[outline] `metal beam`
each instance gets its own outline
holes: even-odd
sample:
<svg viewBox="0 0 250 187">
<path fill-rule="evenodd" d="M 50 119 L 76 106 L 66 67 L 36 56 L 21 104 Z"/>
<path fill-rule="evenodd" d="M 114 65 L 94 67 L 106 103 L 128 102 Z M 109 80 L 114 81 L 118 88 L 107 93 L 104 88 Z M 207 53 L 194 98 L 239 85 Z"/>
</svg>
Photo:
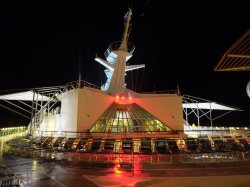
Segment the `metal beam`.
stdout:
<svg viewBox="0 0 250 187">
<path fill-rule="evenodd" d="M 22 110 L 30 114 L 30 111 L 27 110 L 11 102 L 7 100 L 2 100 L 4 101 Z"/>
<path fill-rule="evenodd" d="M 1 104 L 0 105 L 0 106 L 8 110 L 18 114 L 28 119 L 29 119 L 31 118 L 25 115 L 10 108 Z"/>
</svg>

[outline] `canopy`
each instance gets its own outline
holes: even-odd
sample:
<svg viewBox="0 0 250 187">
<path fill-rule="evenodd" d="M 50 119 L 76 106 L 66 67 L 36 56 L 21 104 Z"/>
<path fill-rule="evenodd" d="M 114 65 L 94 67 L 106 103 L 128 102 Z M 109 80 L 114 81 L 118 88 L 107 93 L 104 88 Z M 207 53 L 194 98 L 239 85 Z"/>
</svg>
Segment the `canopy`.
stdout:
<svg viewBox="0 0 250 187">
<path fill-rule="evenodd" d="M 44 96 L 35 92 L 31 91 L 24 91 L 26 92 L 22 92 L 10 94 L 2 95 L 0 96 L 0 100 L 12 100 L 29 101 L 33 101 L 33 96 L 34 98 L 34 100 L 43 101 L 48 101 L 50 98 L 46 96 Z M 35 93 L 35 97 L 34 95 Z"/>
<path fill-rule="evenodd" d="M 226 110 L 231 111 L 240 110 L 237 108 L 235 108 L 223 105 L 213 102 L 202 102 L 198 103 L 183 103 L 183 108 L 188 108 L 192 109 L 190 108 L 197 109 L 204 109 L 211 110 L 209 109 L 214 110 Z"/>
</svg>

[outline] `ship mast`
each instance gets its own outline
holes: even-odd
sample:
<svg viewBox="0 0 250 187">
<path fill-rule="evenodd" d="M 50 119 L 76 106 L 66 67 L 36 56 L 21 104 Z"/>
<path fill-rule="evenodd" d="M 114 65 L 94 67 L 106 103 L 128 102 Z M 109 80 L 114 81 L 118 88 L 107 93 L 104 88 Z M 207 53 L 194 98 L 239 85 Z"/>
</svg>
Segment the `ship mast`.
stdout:
<svg viewBox="0 0 250 187">
<path fill-rule="evenodd" d="M 125 91 L 126 84 L 125 83 L 125 79 L 126 71 L 130 71 L 141 68 L 145 67 L 145 65 L 144 64 L 138 65 L 134 65 L 126 66 L 126 63 L 132 56 L 135 48 L 134 45 L 128 42 L 131 24 L 130 24 L 132 13 L 132 9 L 129 9 L 124 18 L 125 18 L 124 31 L 122 36 L 122 40 L 118 42 L 114 42 L 110 44 L 110 45 L 104 54 L 106 58 L 106 60 L 99 58 L 101 57 L 96 57 L 95 60 L 101 64 L 106 67 L 105 72 L 107 78 L 106 83 L 102 86 L 102 90 L 106 92 L 111 95 L 122 95 L 126 94 Z"/>
<path fill-rule="evenodd" d="M 127 44 L 130 32 L 129 31 L 131 24 L 130 26 L 130 22 L 132 14 L 132 9 L 129 9 L 129 11 L 127 13 L 124 17 L 125 23 L 124 27 L 124 31 L 120 47 L 119 46 L 119 50 L 121 50 L 128 51 L 128 47 Z"/>
</svg>

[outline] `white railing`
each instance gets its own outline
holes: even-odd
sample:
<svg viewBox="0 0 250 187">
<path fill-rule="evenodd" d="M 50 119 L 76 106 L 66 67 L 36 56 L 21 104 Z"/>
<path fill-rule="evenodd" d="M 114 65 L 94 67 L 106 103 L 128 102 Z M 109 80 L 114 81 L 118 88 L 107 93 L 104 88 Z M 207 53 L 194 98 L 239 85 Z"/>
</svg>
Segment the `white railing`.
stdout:
<svg viewBox="0 0 250 187">
<path fill-rule="evenodd" d="M 106 58 L 107 58 L 112 51 L 118 50 L 122 42 L 120 41 L 116 42 L 114 42 L 110 44 L 110 45 L 107 49 L 104 54 Z M 127 46 L 128 52 L 131 54 L 134 52 L 135 48 L 133 44 L 129 42 L 128 41 Z"/>
<path fill-rule="evenodd" d="M 63 91 L 69 90 L 77 88 L 88 87 L 98 89 L 100 89 L 100 87 L 86 81 L 82 80 L 81 80 L 79 84 L 79 81 L 74 81 L 66 84 L 64 87 Z"/>
</svg>

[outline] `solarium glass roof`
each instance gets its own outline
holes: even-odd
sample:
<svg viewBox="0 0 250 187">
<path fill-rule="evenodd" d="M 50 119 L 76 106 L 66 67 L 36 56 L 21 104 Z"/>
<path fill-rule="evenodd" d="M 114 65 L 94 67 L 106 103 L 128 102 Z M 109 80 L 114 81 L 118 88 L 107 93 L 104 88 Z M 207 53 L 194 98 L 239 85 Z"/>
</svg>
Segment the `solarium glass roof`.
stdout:
<svg viewBox="0 0 250 187">
<path fill-rule="evenodd" d="M 92 127 L 89 132 L 110 133 L 134 133 L 143 132 L 147 133 L 148 132 L 167 131 L 171 131 L 171 129 L 151 114 L 136 104 L 135 103 L 131 104 L 123 104 L 113 103 L 104 113 L 97 121 Z"/>
</svg>

